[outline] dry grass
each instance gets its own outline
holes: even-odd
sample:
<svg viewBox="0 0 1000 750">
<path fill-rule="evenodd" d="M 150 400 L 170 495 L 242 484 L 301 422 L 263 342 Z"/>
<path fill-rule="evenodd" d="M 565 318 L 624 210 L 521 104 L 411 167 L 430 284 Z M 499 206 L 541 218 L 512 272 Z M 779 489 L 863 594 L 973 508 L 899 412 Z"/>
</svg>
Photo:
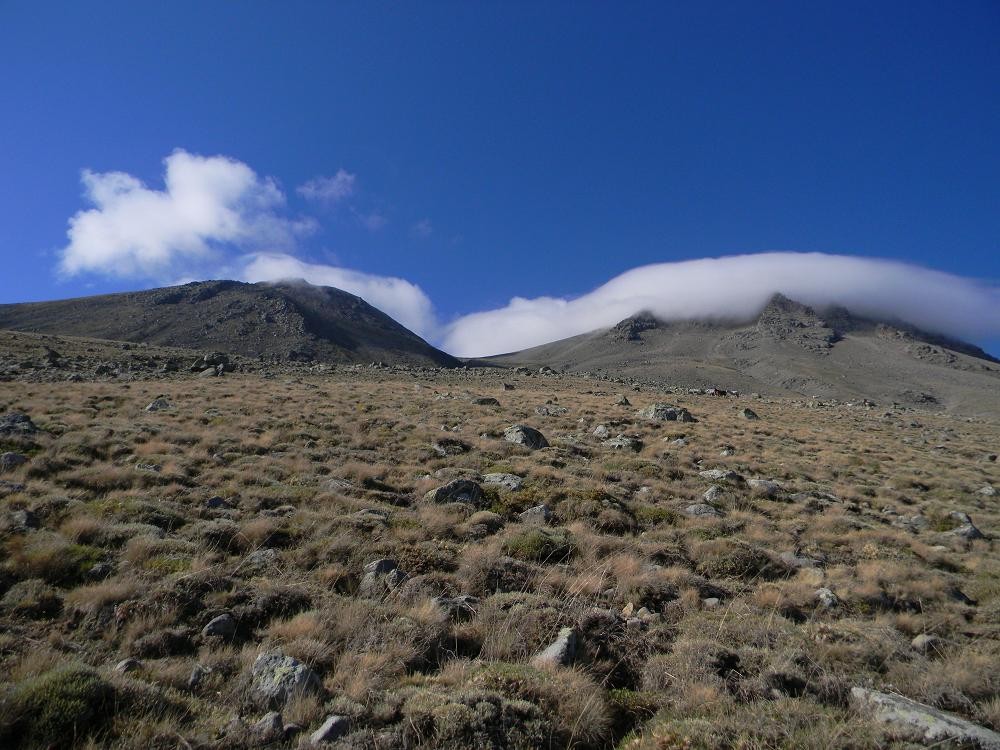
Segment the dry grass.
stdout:
<svg viewBox="0 0 1000 750">
<path fill-rule="evenodd" d="M 510 746 L 638 747 L 862 747 L 888 743 L 881 729 L 851 715 L 846 699 L 852 685 L 891 686 L 915 698 L 1000 730 L 1000 556 L 992 539 L 967 541 L 953 534 L 952 511 L 968 512 L 989 537 L 1000 533 L 997 501 L 975 492 L 985 484 L 999 485 L 997 465 L 982 458 L 996 448 L 1000 428 L 993 422 L 895 410 L 756 399 L 760 423 L 737 417 L 749 400 L 629 390 L 631 409 L 613 405 L 619 393 L 601 381 L 482 372 L 425 374 L 346 368 L 278 381 L 254 375 L 128 383 L 4 384 L 0 411 L 23 410 L 46 429 L 30 440 L 30 461 L 2 477 L 26 488 L 0 498 L 0 517 L 30 510 L 37 527 L 0 526 L 0 608 L 0 678 L 4 691 L 73 662 L 90 665 L 123 695 L 169 695 L 170 712 L 118 714 L 79 738 L 78 746 L 239 747 L 225 729 L 236 714 L 252 725 L 264 712 L 248 693 L 248 669 L 260 651 L 281 650 L 317 671 L 325 691 L 293 698 L 282 716 L 311 732 L 331 712 L 352 717 L 351 746 L 468 745 L 510 730 Z M 431 503 L 423 494 L 452 480 L 498 472 L 522 476 L 518 492 L 488 485 L 478 505 Z M 684 511 L 714 484 L 698 474 L 713 467 L 780 483 L 778 495 L 730 482 L 714 502 L 722 517 L 690 516 Z M 573 666 L 536 669 L 528 664 L 564 627 L 574 627 L 579 646 Z M 691 409 L 697 424 L 651 423 L 635 417 L 640 407 L 666 400 Z M 538 427 L 553 446 L 536 452 L 502 441 L 503 429 L 518 421 Z M 644 441 L 639 453 L 612 451 L 590 433 L 599 422 Z M 408 575 L 391 585 L 366 579 L 364 565 L 387 557 Z M 203 638 L 200 628 L 224 611 L 239 622 L 232 640 Z M 43 615 L 14 600 L 34 592 L 56 602 Z M 143 666 L 125 678 L 112 674 L 114 663 L 138 654 Z M 540 503 L 553 515 L 541 526 L 518 515 Z M 939 637 L 939 646 L 922 653 L 909 643 L 921 633 Z M 161 394 L 175 407 L 149 414 L 142 407 Z M 840 603 L 827 609 L 816 597 L 820 587 L 833 591 Z M 550 401 L 568 412 L 542 417 L 534 408 Z M 473 405 L 483 394 L 498 397 L 501 408 Z M 198 687 L 188 683 L 197 664 L 208 670 Z M 462 595 L 478 597 L 465 605 L 442 601 Z"/>
</svg>

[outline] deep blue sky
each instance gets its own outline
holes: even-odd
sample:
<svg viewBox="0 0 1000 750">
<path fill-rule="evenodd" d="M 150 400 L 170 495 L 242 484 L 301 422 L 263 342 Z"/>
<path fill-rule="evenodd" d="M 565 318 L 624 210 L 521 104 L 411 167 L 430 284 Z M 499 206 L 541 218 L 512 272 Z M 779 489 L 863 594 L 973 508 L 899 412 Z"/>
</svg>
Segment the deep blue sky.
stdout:
<svg viewBox="0 0 1000 750">
<path fill-rule="evenodd" d="M 893 258 L 995 282 L 1000 271 L 1000 2 L 497 3 L 18 2 L 0 2 L 0 303 L 51 298 L 156 284 L 91 276 L 58 280 L 54 270 L 70 216 L 83 208 L 79 170 L 124 171 L 162 188 L 163 159 L 176 148 L 203 155 L 225 154 L 280 182 L 292 213 L 309 213 L 322 225 L 297 251 L 301 257 L 409 279 L 424 288 L 444 317 L 505 304 L 511 296 L 581 294 L 623 271 L 643 263 L 766 250 L 811 250 Z M 355 210 L 380 213 L 387 223 L 370 232 L 344 207 L 323 211 L 306 205 L 294 186 L 342 168 L 356 175 Z M 422 219 L 431 222 L 428 237 L 412 230 Z"/>
</svg>

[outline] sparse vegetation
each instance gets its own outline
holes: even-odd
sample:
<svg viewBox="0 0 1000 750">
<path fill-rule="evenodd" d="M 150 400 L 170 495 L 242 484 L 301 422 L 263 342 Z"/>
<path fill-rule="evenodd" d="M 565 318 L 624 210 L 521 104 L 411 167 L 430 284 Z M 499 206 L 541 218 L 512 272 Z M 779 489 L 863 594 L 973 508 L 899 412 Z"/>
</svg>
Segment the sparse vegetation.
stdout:
<svg viewBox="0 0 1000 750">
<path fill-rule="evenodd" d="M 0 414 L 15 410 L 30 415 L 41 431 L 18 443 L 29 459 L 5 472 L 0 516 L 0 742 L 28 747 L 295 747 L 333 714 L 350 725 L 331 747 L 654 748 L 887 747 L 895 741 L 887 729 L 851 708 L 852 686 L 887 688 L 1000 731 L 1000 564 L 994 539 L 1000 524 L 995 498 L 976 491 L 997 482 L 996 422 L 897 409 L 628 390 L 631 408 L 614 405 L 621 392 L 606 381 L 486 370 L 459 372 L 347 367 L 221 377 L 44 384 L 12 381 L 0 393 Z M 280 652 L 316 675 L 316 683 L 281 706 L 283 727 L 265 740 L 248 675 L 263 652 Z M 643 406 L 668 400 L 691 411 L 697 423 L 657 423 L 635 417 Z M 595 425 L 614 420 L 614 430 L 642 440 L 642 450 L 624 455 L 591 434 Z M 504 440 L 504 429 L 518 422 L 539 428 L 552 447 L 534 450 Z M 426 500 L 428 493 L 459 478 L 481 483 L 481 494 Z M 710 468 L 775 482 L 779 489 L 700 476 Z M 574 642 L 545 663 L 534 660 L 568 629 Z M 714 484 L 722 486 L 704 516 L 689 511 Z M 522 487 L 483 483 L 486 473 L 512 475 Z M 968 513 L 982 536 L 962 533 L 967 522 L 955 512 Z M 156 396 L 168 400 L 170 409 L 143 411 Z M 737 417 L 747 404 L 761 417 L 754 422 Z M 483 396 L 496 396 L 500 407 L 475 405 Z M 567 411 L 534 412 L 549 400 Z"/>
</svg>

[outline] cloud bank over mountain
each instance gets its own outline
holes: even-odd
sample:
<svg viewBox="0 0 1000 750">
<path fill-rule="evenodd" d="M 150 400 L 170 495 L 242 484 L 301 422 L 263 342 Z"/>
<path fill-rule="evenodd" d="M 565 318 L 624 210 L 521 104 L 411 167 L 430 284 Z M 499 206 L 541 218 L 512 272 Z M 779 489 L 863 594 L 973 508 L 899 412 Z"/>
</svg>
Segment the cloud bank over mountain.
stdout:
<svg viewBox="0 0 1000 750">
<path fill-rule="evenodd" d="M 275 179 L 260 176 L 246 164 L 225 156 L 203 157 L 178 149 L 164 159 L 164 186 L 159 190 L 124 172 L 82 172 L 85 199 L 93 205 L 69 218 L 68 244 L 61 250 L 58 271 L 65 276 L 89 274 L 173 283 L 178 279 L 232 278 L 254 282 L 302 278 L 313 284 L 333 286 L 361 297 L 455 356 L 480 356 L 514 351 L 609 326 L 644 310 L 664 319 L 748 319 L 757 313 L 775 291 L 816 307 L 841 305 L 861 315 L 902 320 L 929 330 L 971 340 L 1000 336 L 1000 288 L 984 282 L 889 260 L 818 253 L 771 252 L 655 264 L 629 270 L 591 291 L 574 297 L 514 298 L 503 308 L 474 312 L 444 323 L 425 291 L 408 280 L 310 261 L 302 257 L 303 239 L 320 226 L 313 217 L 290 215 L 285 194 Z M 357 176 L 342 169 L 331 177 L 315 177 L 298 188 L 296 193 L 327 208 L 353 195 Z M 426 240 L 433 230 L 426 218 L 412 227 L 411 235 Z"/>
<path fill-rule="evenodd" d="M 903 320 L 931 331 L 969 339 L 1000 335 L 1000 290 L 978 281 L 894 261 L 818 253 L 771 252 L 648 265 L 627 271 L 590 292 L 574 298 L 545 297 L 512 299 L 506 307 L 463 316 L 448 326 L 441 339 L 443 348 L 456 356 L 477 356 L 518 350 L 609 326 L 645 310 L 664 320 L 709 319 L 748 319 L 758 312 L 776 291 L 815 307 L 841 305 L 860 315 Z"/>
</svg>

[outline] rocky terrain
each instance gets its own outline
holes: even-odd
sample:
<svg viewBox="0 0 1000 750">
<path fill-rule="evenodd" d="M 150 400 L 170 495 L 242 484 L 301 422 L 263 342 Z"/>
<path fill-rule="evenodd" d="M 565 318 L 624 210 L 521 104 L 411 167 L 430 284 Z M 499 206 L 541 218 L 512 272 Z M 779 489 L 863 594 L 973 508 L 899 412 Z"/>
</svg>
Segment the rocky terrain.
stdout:
<svg viewBox="0 0 1000 750">
<path fill-rule="evenodd" d="M 458 361 L 435 348 L 362 299 L 337 289 L 294 282 L 248 284 L 235 281 L 206 281 L 159 289 L 46 302 L 0 305 L 0 329 L 121 341 L 161 347 L 177 347 L 213 350 L 266 362 L 368 363 L 375 361 L 434 366 L 456 366 Z"/>
<path fill-rule="evenodd" d="M 613 327 L 511 354 L 488 358 L 484 362 L 510 366 L 549 367 L 565 372 L 628 376 L 666 384 L 684 384 L 782 396 L 802 396 L 850 401 L 868 398 L 879 402 L 929 406 L 970 414 L 1000 414 L 1000 362 L 977 347 L 920 330 L 899 321 L 872 321 L 839 308 L 819 312 L 777 294 L 753 321 L 659 321 L 649 315 L 634 316 Z"/>
<path fill-rule="evenodd" d="M 319 363 L 156 346 L 7 331 L 0 340 L 0 747 L 117 748 L 771 748 L 1000 747 L 1000 469 L 1000 415 L 957 416 L 943 391 L 931 392 L 942 404 L 858 398 L 726 391 L 764 377 L 752 366 L 735 381 L 698 382 L 518 369 Z M 651 351 L 659 337 L 738 335 L 749 360 L 773 345 L 836 363 L 843 347 L 865 348 L 871 334 L 822 325 L 792 326 L 782 314 L 727 334 L 706 325 L 627 324 L 612 335 L 614 345 Z M 913 361 L 961 377 L 993 378 L 991 362 L 893 333 L 876 341 L 893 352 L 931 345 L 952 363 Z"/>
</svg>

